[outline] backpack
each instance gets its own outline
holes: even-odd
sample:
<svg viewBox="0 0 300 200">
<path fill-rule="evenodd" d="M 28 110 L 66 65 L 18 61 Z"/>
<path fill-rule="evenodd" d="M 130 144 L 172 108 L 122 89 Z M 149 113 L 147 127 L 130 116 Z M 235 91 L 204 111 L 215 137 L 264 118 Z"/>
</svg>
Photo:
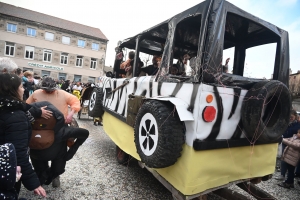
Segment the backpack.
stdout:
<svg viewBox="0 0 300 200">
<path fill-rule="evenodd" d="M 49 147 L 53 144 L 55 137 L 54 129 L 56 124 L 56 120 L 52 115 L 49 119 L 39 118 L 35 120 L 32 124 L 32 133 L 30 141 L 29 146 L 31 149 L 39 149 L 37 150 L 45 149 Z"/>
</svg>

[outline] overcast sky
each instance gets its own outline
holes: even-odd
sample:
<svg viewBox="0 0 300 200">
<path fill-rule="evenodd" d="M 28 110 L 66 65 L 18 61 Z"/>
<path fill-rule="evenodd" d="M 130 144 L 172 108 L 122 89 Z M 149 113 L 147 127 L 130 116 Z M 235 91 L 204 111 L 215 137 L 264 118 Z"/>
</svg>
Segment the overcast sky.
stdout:
<svg viewBox="0 0 300 200">
<path fill-rule="evenodd" d="M 17 6 L 36 11 L 75 22 L 98 28 L 104 33 L 109 40 L 106 55 L 106 60 L 105 65 L 109 66 L 113 65 L 115 53 L 113 53 L 118 41 L 135 35 L 201 2 L 201 0 L 108 0 L 0 0 L 0 1 Z M 230 0 L 228 1 L 244 10 L 277 26 L 289 32 L 290 50 L 290 66 L 295 74 L 300 68 L 300 0 Z M 246 74 L 253 77 L 258 77 L 263 76 L 269 78 L 272 71 L 262 70 L 266 68 L 272 69 L 274 64 L 274 45 L 267 45 L 258 51 L 247 52 L 246 65 Z M 223 57 L 230 57 L 234 50 L 228 50 Z"/>
</svg>

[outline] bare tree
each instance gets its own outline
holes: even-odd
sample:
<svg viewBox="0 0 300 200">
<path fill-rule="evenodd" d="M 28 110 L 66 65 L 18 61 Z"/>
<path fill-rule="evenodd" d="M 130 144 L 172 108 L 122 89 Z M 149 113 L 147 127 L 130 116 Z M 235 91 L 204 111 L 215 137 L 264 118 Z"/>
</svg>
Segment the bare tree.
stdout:
<svg viewBox="0 0 300 200">
<path fill-rule="evenodd" d="M 151 61 L 153 56 L 152 55 L 144 54 L 145 53 L 141 54 L 140 53 L 141 59 L 144 63 L 145 65 L 143 66 L 148 66 L 148 61 L 149 63 L 150 59 Z"/>
</svg>

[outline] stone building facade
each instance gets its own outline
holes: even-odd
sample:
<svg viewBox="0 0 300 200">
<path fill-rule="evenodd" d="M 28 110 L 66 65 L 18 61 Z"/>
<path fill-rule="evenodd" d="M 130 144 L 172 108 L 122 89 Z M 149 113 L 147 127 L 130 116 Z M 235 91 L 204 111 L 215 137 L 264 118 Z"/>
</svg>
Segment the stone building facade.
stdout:
<svg viewBox="0 0 300 200">
<path fill-rule="evenodd" d="M 30 70 L 41 76 L 50 76 L 56 79 L 60 79 L 85 82 L 95 82 L 99 76 L 103 75 L 107 44 L 108 40 L 100 29 L 87 26 L 22 8 L 0 2 L 0 57 L 10 57 L 17 63 L 20 68 Z"/>
</svg>

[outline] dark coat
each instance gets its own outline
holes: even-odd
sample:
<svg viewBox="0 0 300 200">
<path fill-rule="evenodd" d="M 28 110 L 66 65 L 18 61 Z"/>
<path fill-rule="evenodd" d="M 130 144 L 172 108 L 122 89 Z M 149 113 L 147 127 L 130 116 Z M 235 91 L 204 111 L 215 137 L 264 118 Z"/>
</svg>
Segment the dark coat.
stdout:
<svg viewBox="0 0 300 200">
<path fill-rule="evenodd" d="M 17 165 L 21 167 L 21 171 L 22 175 L 21 180 L 24 186 L 29 190 L 33 190 L 40 186 L 39 180 L 31 165 L 29 161 L 28 147 L 31 134 L 31 124 L 28 116 L 30 115 L 27 111 L 29 110 L 30 106 L 22 102 L 16 101 L 8 97 L 0 97 L 0 144 L 11 143 L 13 144 L 16 150 L 17 161 Z"/>
<path fill-rule="evenodd" d="M 283 138 L 289 138 L 293 137 L 294 134 L 298 134 L 297 133 L 300 128 L 300 123 L 297 121 L 295 121 L 290 124 L 289 125 L 286 131 L 283 135 Z"/>
<path fill-rule="evenodd" d="M 1 158 L 0 167 L 0 199 L 12 199 L 10 200 L 18 199 L 18 195 L 15 189 L 14 190 L 14 185 L 16 181 L 16 173 L 17 161 L 16 154 L 14 146 L 10 143 L 6 143 L 8 144 L 0 145 L 0 160 Z"/>
<path fill-rule="evenodd" d="M 29 91 L 32 90 L 34 90 L 34 82 L 28 82 L 30 81 L 24 83 L 24 88 Z"/>
<path fill-rule="evenodd" d="M 148 66 L 140 69 L 146 73 L 150 76 L 153 76 L 157 74 L 155 73 L 157 73 L 159 68 L 154 66 L 155 65 L 150 65 Z"/>
</svg>

